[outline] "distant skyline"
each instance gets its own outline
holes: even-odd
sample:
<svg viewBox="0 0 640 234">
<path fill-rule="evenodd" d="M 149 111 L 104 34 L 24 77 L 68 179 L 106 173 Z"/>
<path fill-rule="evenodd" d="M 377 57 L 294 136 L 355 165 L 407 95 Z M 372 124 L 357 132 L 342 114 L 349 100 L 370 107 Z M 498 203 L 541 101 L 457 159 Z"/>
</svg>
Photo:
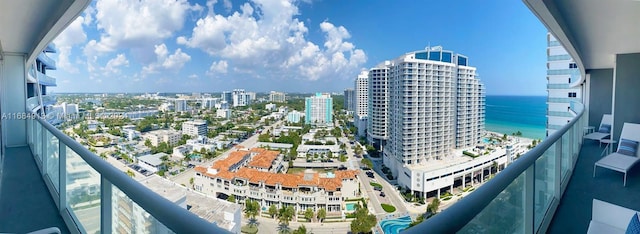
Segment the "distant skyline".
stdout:
<svg viewBox="0 0 640 234">
<path fill-rule="evenodd" d="M 487 95 L 546 95 L 546 29 L 521 1 L 492 1 L 486 2 L 466 1 L 429 2 L 401 0 L 392 2 L 370 1 L 254 0 L 246 2 L 225 0 L 215 1 L 165 1 L 153 0 L 131 1 L 97 0 L 56 39 L 58 70 L 49 72 L 57 78 L 57 86 L 51 90 L 58 93 L 78 92 L 114 93 L 123 92 L 217 92 L 238 88 L 258 92 L 279 91 L 305 93 L 322 92 L 341 92 L 344 88 L 353 88 L 353 82 L 360 70 L 369 68 L 385 60 L 393 59 L 405 53 L 438 45 L 469 57 L 469 65 L 477 67 L 480 78 L 485 84 Z"/>
</svg>

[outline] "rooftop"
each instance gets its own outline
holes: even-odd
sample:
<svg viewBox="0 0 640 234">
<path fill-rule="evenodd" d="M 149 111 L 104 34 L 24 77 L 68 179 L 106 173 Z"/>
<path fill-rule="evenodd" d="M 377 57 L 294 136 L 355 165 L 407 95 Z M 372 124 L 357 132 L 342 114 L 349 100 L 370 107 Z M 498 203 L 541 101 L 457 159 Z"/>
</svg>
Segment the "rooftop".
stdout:
<svg viewBox="0 0 640 234">
<path fill-rule="evenodd" d="M 215 198 L 210 197 L 200 193 L 190 190 L 186 194 L 187 203 L 189 211 L 204 219 L 228 230 L 231 227 L 235 225 L 235 223 L 224 218 L 237 212 L 242 209 L 241 205 L 240 205 L 223 200 Z"/>
<path fill-rule="evenodd" d="M 154 166 L 158 166 L 162 164 L 162 159 L 160 159 L 164 156 L 168 156 L 166 155 L 168 154 L 160 152 L 162 153 L 157 153 L 155 154 L 142 156 L 138 157 L 138 161 L 139 160 Z"/>
<path fill-rule="evenodd" d="M 181 201 L 179 200 L 184 199 L 187 194 L 186 188 L 182 186 L 161 177 L 155 174 L 151 175 L 138 181 L 144 185 L 148 188 L 157 193 L 163 197 L 175 203 Z"/>
<path fill-rule="evenodd" d="M 249 163 L 248 166 L 252 167 L 256 167 L 260 168 L 269 169 L 273 163 L 274 160 L 278 157 L 279 153 L 278 151 L 270 151 L 265 149 L 259 148 L 254 148 L 250 151 L 257 153 Z"/>
<path fill-rule="evenodd" d="M 241 159 L 249 152 L 243 151 L 235 151 L 228 158 L 214 163 L 213 168 L 219 171 L 215 174 L 207 173 L 207 168 L 199 166 L 194 169 L 206 176 L 214 178 L 221 178 L 227 180 L 231 180 L 234 178 L 241 178 L 257 184 L 263 182 L 268 185 L 273 186 L 280 184 L 284 187 L 295 188 L 301 186 L 316 186 L 330 191 L 334 191 L 341 187 L 343 179 L 355 179 L 358 173 L 357 170 L 336 171 L 334 177 L 321 176 L 319 173 L 307 174 L 302 173 L 296 174 L 289 174 L 266 172 L 259 171 L 251 168 L 242 167 L 236 172 L 230 172 L 227 167 L 231 165 L 224 161 L 230 160 L 233 162 Z M 260 156 L 263 154 L 270 154 L 277 155 L 278 151 L 271 151 L 264 149 L 252 149 L 253 152 L 260 152 L 253 158 L 269 157 L 271 156 Z"/>
</svg>

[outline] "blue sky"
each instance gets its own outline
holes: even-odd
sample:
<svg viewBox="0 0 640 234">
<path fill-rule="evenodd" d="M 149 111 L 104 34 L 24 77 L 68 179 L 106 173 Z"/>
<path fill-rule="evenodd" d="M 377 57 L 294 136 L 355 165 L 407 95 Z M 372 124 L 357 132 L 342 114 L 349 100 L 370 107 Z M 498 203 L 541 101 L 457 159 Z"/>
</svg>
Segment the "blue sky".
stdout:
<svg viewBox="0 0 640 234">
<path fill-rule="evenodd" d="M 58 48 L 58 70 L 50 72 L 57 78 L 58 87 L 53 92 L 216 92 L 242 87 L 248 91 L 325 92 L 341 91 L 353 85 L 353 81 L 361 69 L 367 69 L 385 60 L 391 60 L 407 52 L 438 45 L 469 57 L 469 65 L 477 67 L 481 80 L 485 83 L 488 95 L 546 95 L 546 40 L 546 29 L 521 1 L 403 1 L 265 0 L 238 1 L 228 0 L 209 1 L 163 0 L 97 0 L 54 41 Z"/>
</svg>

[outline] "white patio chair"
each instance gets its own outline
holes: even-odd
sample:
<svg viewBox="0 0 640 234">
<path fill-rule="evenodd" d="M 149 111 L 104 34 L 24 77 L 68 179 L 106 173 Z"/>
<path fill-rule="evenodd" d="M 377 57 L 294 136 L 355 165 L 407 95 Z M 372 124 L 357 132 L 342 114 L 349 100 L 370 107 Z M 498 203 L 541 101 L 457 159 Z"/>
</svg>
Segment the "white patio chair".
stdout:
<svg viewBox="0 0 640 234">
<path fill-rule="evenodd" d="M 600 167 L 624 173 L 624 186 L 626 186 L 626 177 L 628 172 L 634 165 L 640 161 L 640 150 L 637 149 L 640 141 L 640 124 L 630 123 L 624 123 L 620 137 L 620 142 L 619 140 L 617 151 L 602 158 L 595 163 L 593 176 L 595 177 L 595 173 L 596 167 Z"/>
<path fill-rule="evenodd" d="M 610 137 L 611 130 L 612 126 L 612 116 L 609 114 L 604 114 L 602 118 L 601 122 L 598 128 L 595 132 L 588 134 L 583 137 L 583 139 L 588 139 L 593 140 L 600 141 L 609 137 Z"/>
</svg>

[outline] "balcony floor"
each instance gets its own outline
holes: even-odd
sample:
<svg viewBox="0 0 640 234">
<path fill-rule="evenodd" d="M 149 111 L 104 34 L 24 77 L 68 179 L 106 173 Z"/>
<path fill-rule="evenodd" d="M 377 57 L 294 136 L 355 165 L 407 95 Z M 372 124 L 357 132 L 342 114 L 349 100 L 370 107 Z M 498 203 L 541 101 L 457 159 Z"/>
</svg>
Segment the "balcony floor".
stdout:
<svg viewBox="0 0 640 234">
<path fill-rule="evenodd" d="M 582 147 L 573 175 L 561 200 L 548 230 L 549 233 L 586 233 L 591 219 L 592 209 L 592 199 L 597 199 L 638 211 L 640 211 L 640 166 L 636 165 L 627 175 L 627 183 L 625 188 L 623 185 L 624 173 L 598 167 L 596 171 L 596 178 L 593 177 L 593 168 L 596 161 L 603 157 L 601 154 L 605 147 L 600 148 L 598 143 L 590 140 L 586 140 Z"/>
<path fill-rule="evenodd" d="M 68 229 L 63 221 L 39 171 L 30 149 L 27 147 L 6 148 L 4 162 L 1 163 L 3 172 L 0 183 L 0 232 L 19 233 L 24 233 L 51 227 L 58 227 L 62 233 L 69 233 Z"/>
</svg>

